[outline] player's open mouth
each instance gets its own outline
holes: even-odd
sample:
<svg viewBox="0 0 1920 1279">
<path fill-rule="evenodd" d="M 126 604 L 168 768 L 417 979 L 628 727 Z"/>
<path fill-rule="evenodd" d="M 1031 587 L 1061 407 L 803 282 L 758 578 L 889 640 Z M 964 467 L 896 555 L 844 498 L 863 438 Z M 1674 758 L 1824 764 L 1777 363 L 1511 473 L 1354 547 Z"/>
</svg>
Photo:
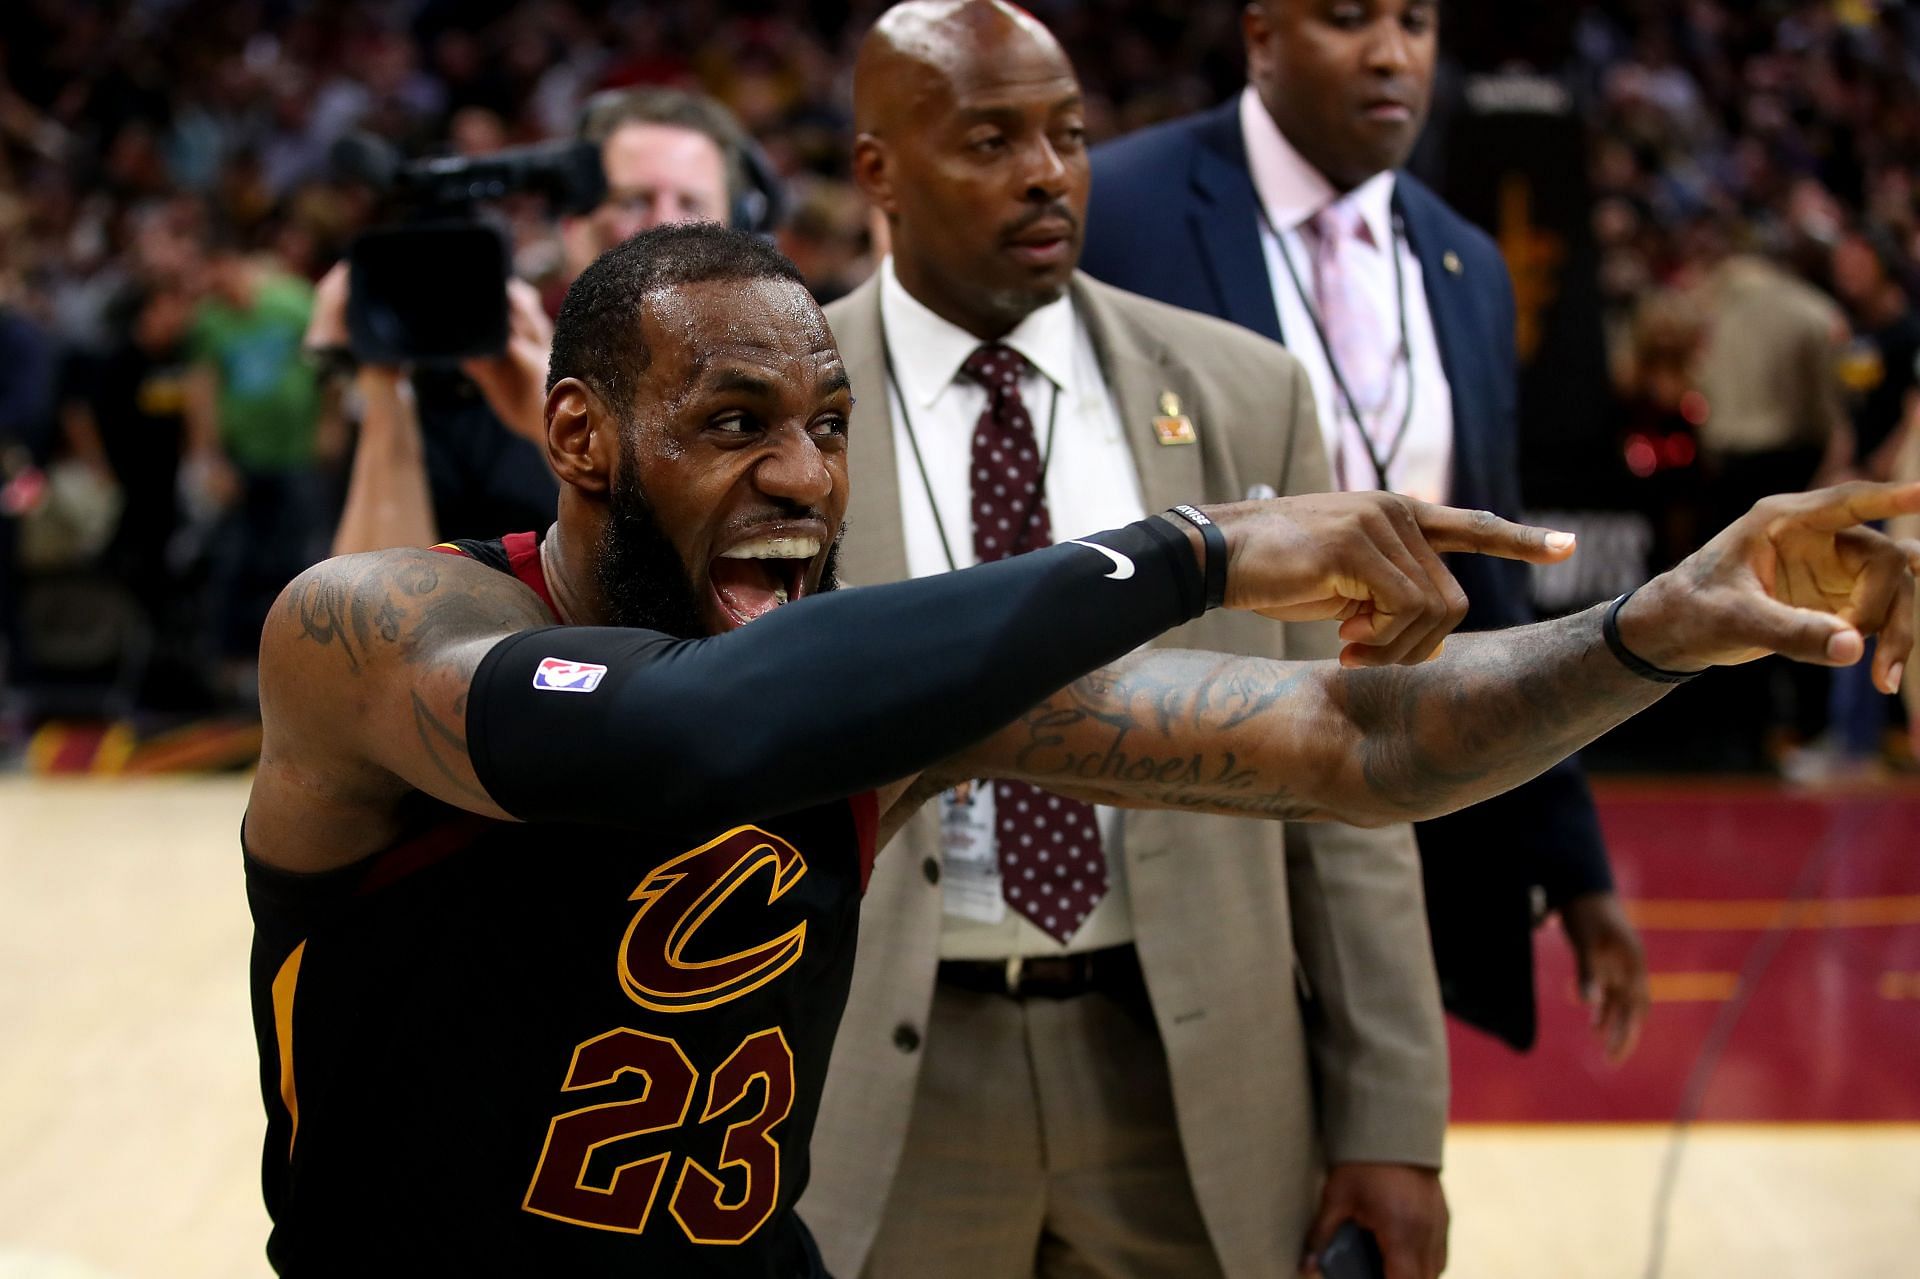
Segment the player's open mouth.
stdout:
<svg viewBox="0 0 1920 1279">
<path fill-rule="evenodd" d="M 808 535 L 782 535 L 757 538 L 726 549 L 709 566 L 709 580 L 722 613 L 736 626 L 745 624 L 806 593 L 809 568 L 822 549 L 822 539 Z"/>
</svg>

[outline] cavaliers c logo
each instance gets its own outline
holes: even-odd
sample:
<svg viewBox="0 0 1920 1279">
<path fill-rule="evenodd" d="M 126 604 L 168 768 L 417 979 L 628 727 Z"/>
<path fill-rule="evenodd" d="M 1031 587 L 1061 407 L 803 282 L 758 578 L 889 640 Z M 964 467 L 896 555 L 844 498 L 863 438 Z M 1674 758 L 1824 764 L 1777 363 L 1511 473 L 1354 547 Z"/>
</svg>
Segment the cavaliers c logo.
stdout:
<svg viewBox="0 0 1920 1279">
<path fill-rule="evenodd" d="M 641 903 L 621 942 L 619 976 L 627 996 L 648 1009 L 670 1013 L 706 1009 L 749 993 L 779 976 L 797 960 L 804 948 L 807 925 L 804 920 L 766 943 L 715 958 L 689 959 L 702 926 L 734 894 L 742 891 L 764 871 L 770 876 L 765 903 L 770 906 L 803 878 L 807 867 L 800 852 L 785 840 L 749 824 L 735 829 L 656 868 L 629 898 Z"/>
</svg>

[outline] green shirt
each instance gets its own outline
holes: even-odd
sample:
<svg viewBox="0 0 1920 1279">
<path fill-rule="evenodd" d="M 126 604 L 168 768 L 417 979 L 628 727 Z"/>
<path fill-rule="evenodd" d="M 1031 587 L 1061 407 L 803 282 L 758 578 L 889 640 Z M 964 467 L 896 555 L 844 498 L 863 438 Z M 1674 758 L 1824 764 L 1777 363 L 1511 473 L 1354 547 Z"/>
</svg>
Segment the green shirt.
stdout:
<svg viewBox="0 0 1920 1279">
<path fill-rule="evenodd" d="M 312 308 L 312 287 L 293 277 L 274 274 L 261 279 L 251 309 L 239 310 L 214 297 L 200 305 L 190 338 L 194 360 L 213 365 L 219 378 L 218 413 L 222 443 L 232 461 L 242 469 L 260 472 L 288 472 L 312 465 L 320 397 L 316 376 L 302 353 L 302 341 Z"/>
</svg>

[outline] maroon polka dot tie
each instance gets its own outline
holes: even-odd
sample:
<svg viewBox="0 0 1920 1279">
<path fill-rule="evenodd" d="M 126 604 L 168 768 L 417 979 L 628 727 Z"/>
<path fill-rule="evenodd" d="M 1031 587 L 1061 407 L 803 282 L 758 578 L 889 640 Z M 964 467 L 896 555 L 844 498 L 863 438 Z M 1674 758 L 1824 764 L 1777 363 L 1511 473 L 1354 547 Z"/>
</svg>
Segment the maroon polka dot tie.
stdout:
<svg viewBox="0 0 1920 1279">
<path fill-rule="evenodd" d="M 1108 870 L 1094 811 L 1084 802 L 1053 795 L 1027 783 L 994 782 L 998 859 L 1006 903 L 1064 945 L 1108 890 Z M 1041 449 L 1018 386 L 1028 364 L 1020 354 L 1003 344 L 987 344 L 972 352 L 962 369 L 988 391 L 989 402 L 976 427 L 971 450 L 973 549 L 982 563 L 1053 544 L 1044 490 Z"/>
</svg>

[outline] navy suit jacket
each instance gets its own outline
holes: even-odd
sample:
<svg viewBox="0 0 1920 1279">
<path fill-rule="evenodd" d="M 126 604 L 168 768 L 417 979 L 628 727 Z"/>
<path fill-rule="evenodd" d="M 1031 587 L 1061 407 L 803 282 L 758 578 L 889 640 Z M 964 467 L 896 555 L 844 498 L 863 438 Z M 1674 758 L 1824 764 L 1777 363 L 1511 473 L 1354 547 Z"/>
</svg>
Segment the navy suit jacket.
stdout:
<svg viewBox="0 0 1920 1279">
<path fill-rule="evenodd" d="M 1541 886 L 1550 905 L 1613 886 L 1590 792 L 1578 765 L 1569 761 L 1507 795 L 1417 827 L 1436 957 L 1449 1011 L 1525 1050 L 1536 1034 L 1532 949 L 1532 889 Z M 1234 98 L 1215 110 L 1140 131 L 1096 148 L 1083 270 L 1118 287 L 1223 318 L 1284 343 L 1259 237 L 1257 200 Z M 1516 408 L 1517 382 L 1513 291 L 1504 263 L 1494 243 L 1408 174 L 1397 175 L 1395 204 L 1419 262 L 1454 406 L 1453 503 L 1515 517 L 1520 509 Z M 1471 601 L 1464 629 L 1502 628 L 1532 620 L 1524 565 L 1485 557 L 1455 556 L 1448 563 Z"/>
</svg>

